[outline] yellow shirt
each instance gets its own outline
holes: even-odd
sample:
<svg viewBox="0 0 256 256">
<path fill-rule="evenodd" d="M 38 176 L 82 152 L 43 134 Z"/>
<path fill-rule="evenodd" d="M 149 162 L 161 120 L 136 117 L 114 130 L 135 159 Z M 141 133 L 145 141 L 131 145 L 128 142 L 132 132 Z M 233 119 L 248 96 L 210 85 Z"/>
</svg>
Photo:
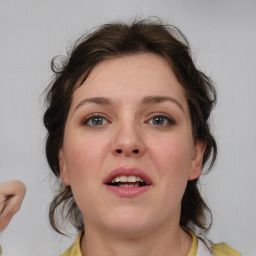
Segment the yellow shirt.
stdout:
<svg viewBox="0 0 256 256">
<path fill-rule="evenodd" d="M 213 244 L 212 249 L 213 255 L 216 256 L 239 256 L 242 254 L 236 250 L 232 248 L 228 245 L 224 243 L 219 243 L 217 244 Z M 73 245 L 62 254 L 59 256 L 82 256 L 82 254 L 80 248 L 81 232 L 77 237 Z M 194 233 L 190 232 L 192 236 L 192 245 L 190 250 L 187 256 L 196 256 L 197 253 L 198 239 Z"/>
</svg>

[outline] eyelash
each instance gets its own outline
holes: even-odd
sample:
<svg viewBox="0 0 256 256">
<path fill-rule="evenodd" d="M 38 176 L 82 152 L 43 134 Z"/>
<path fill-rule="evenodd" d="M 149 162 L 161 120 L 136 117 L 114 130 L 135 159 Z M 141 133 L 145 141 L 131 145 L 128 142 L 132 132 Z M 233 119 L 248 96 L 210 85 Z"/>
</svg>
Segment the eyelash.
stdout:
<svg viewBox="0 0 256 256">
<path fill-rule="evenodd" d="M 94 124 L 90 124 L 88 123 L 94 119 L 98 118 L 103 120 L 104 123 L 104 120 L 108 122 L 109 122 L 103 115 L 99 114 L 93 114 L 89 116 L 88 116 L 84 119 L 81 121 L 81 124 L 82 126 L 95 127 L 93 128 L 98 127 L 103 125 L 105 124 L 93 125 Z"/>
<path fill-rule="evenodd" d="M 156 114 L 146 121 L 146 123 L 148 123 L 151 125 L 158 127 L 169 127 L 175 125 L 176 125 L 176 121 L 172 118 L 166 115 L 162 114 L 158 113 L 160 114 Z M 95 128 L 105 125 L 107 121 L 109 124 L 109 121 L 101 114 L 93 114 L 89 116 L 88 116 L 84 119 L 81 121 L 81 125 L 90 127 Z M 165 120 L 163 121 L 168 123 L 165 124 L 153 124 L 155 123 L 150 124 L 150 121 L 157 118 L 161 118 Z M 88 123 L 94 119 L 98 119 L 96 118 L 102 119 L 102 124 L 95 125 L 91 124 Z"/>
<path fill-rule="evenodd" d="M 165 122 L 166 120 L 167 124 L 162 125 L 161 123 L 160 125 L 154 124 L 150 124 L 152 125 L 162 127 L 169 127 L 175 125 L 176 125 L 176 121 L 172 118 L 166 115 L 162 114 L 157 114 L 155 115 L 149 119 L 148 120 L 147 122 L 149 123 L 152 120 L 158 118 L 163 118 Z"/>
</svg>

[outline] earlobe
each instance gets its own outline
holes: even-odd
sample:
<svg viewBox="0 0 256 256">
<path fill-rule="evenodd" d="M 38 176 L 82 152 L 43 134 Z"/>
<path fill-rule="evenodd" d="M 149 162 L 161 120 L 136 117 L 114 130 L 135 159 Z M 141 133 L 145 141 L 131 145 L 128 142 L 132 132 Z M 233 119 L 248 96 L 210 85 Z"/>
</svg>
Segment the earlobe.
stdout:
<svg viewBox="0 0 256 256">
<path fill-rule="evenodd" d="M 188 180 L 192 180 L 196 179 L 201 175 L 202 171 L 202 166 L 203 158 L 206 146 L 206 142 L 200 141 L 198 141 L 195 146 L 194 149 L 193 157 L 191 163 L 190 171 L 189 175 Z"/>
<path fill-rule="evenodd" d="M 69 185 L 70 185 L 67 169 L 66 163 L 65 160 L 64 154 L 62 149 L 60 149 L 58 157 L 59 158 L 59 162 L 60 176 L 63 183 L 68 186 Z"/>
</svg>

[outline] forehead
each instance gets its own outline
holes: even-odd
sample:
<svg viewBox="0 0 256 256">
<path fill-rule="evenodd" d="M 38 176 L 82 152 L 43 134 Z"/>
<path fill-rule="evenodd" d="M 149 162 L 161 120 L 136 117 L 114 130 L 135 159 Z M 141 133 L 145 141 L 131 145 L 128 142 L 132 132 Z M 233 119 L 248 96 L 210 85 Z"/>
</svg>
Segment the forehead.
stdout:
<svg viewBox="0 0 256 256">
<path fill-rule="evenodd" d="M 152 95 L 165 96 L 170 96 L 175 98 L 183 104 L 186 104 L 184 89 L 178 81 L 170 65 L 163 57 L 150 53 L 139 53 L 141 54 L 128 55 L 105 60 L 95 66 L 85 81 L 75 91 L 73 97 L 73 103 L 88 97 L 109 97 L 115 100 L 130 101 L 138 98 Z"/>
</svg>

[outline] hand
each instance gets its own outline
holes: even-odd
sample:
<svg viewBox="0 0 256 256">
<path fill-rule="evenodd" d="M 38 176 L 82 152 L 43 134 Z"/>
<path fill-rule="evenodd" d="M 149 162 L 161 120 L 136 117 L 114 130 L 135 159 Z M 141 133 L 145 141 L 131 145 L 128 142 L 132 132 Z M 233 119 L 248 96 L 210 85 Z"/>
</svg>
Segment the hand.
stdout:
<svg viewBox="0 0 256 256">
<path fill-rule="evenodd" d="M 0 232 L 2 232 L 8 225 L 15 213 L 18 212 L 21 206 L 24 197 L 26 192 L 26 189 L 23 183 L 19 181 L 12 181 L 0 185 Z"/>
</svg>

